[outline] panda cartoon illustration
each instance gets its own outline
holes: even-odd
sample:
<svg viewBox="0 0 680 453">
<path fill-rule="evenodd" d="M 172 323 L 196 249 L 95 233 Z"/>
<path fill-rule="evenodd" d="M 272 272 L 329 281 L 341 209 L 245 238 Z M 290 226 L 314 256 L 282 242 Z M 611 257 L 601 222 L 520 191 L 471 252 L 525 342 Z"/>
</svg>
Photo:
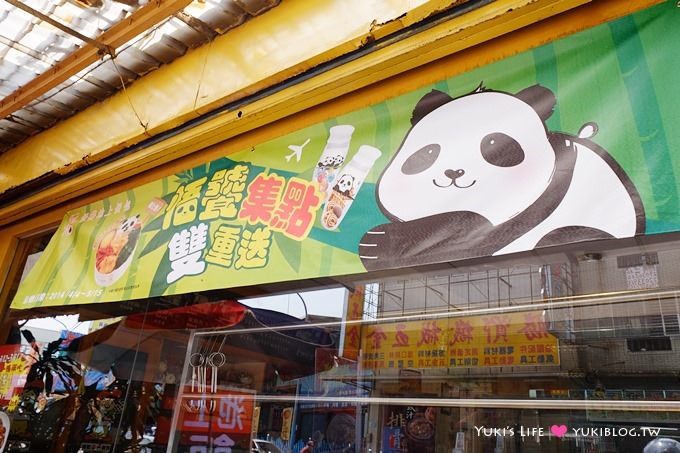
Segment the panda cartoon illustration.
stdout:
<svg viewBox="0 0 680 453">
<path fill-rule="evenodd" d="M 344 160 L 344 156 L 337 155 L 335 156 L 326 156 L 323 160 L 318 163 L 318 168 L 331 169 L 338 169 L 342 164 Z"/>
<path fill-rule="evenodd" d="M 119 226 L 119 231 L 123 233 L 128 233 L 136 228 L 141 228 L 141 223 L 140 216 L 138 213 L 137 215 L 124 219 Z"/>
<path fill-rule="evenodd" d="M 334 191 L 350 199 L 353 199 L 355 195 L 354 190 L 355 182 L 355 178 L 351 175 L 347 174 L 343 174 L 336 183 L 333 188 Z"/>
<path fill-rule="evenodd" d="M 486 89 L 481 85 L 471 93 L 455 98 L 434 89 L 417 103 L 411 118 L 411 127 L 391 161 L 383 170 L 376 187 L 377 204 L 391 222 L 373 228 L 361 238 L 358 254 L 367 270 L 452 261 L 473 257 L 498 255 L 571 242 L 628 237 L 644 233 L 645 215 L 640 196 L 625 172 L 605 150 L 590 140 L 598 131 L 595 123 L 586 123 L 576 135 L 548 130 L 546 123 L 556 104 L 556 98 L 548 88 L 536 84 L 515 94 Z"/>
</svg>

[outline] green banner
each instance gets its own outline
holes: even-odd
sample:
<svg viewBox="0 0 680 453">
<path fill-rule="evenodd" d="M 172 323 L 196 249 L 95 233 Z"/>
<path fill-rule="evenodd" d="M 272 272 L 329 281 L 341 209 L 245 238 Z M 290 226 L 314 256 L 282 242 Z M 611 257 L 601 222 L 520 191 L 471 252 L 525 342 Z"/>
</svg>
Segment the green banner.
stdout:
<svg viewBox="0 0 680 453">
<path fill-rule="evenodd" d="M 677 179 L 680 174 L 680 91 L 676 87 L 680 66 L 676 45 L 680 40 L 680 17 L 673 1 L 660 5 L 423 88 L 362 109 L 69 212 L 36 266 L 20 287 L 11 307 L 23 308 L 116 301 L 395 268 L 511 253 L 560 244 L 680 230 L 680 208 Z"/>
</svg>

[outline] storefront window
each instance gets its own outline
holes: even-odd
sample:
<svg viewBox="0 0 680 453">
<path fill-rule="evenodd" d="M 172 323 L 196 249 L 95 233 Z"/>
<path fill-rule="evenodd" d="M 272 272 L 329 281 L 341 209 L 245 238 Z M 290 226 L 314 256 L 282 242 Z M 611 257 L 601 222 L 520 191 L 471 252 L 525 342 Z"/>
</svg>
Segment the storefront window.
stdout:
<svg viewBox="0 0 680 453">
<path fill-rule="evenodd" d="M 315 452 L 638 452 L 656 438 L 679 439 L 680 393 L 677 357 L 680 307 L 675 286 L 680 248 L 672 235 L 643 244 L 611 242 L 538 254 L 475 261 L 455 268 L 430 268 L 308 291 L 236 300 L 223 298 L 216 292 L 78 307 L 78 316 L 44 318 L 44 312 L 11 311 L 7 325 L 20 326 L 21 339 L 2 346 L 1 390 L 2 418 L 7 451 L 301 452 L 309 442 Z"/>
<path fill-rule="evenodd" d="M 240 99 L 264 121 L 285 116 L 280 123 L 232 127 L 233 116 L 202 118 L 185 126 L 215 127 L 213 136 L 226 138 L 208 151 L 198 133 L 186 141 L 191 159 L 156 159 L 153 150 L 119 191 L 58 188 L 54 213 L 39 200 L 8 231 L 9 244 L 61 213 L 63 220 L 46 247 L 48 235 L 21 244 L 0 295 L 3 306 L 0 355 L 0 449 L 14 452 L 351 453 L 655 452 L 680 447 L 680 300 L 680 195 L 678 191 L 678 102 L 673 102 L 678 17 L 674 1 L 643 9 L 606 5 L 596 11 L 596 26 L 574 33 L 590 8 L 555 22 L 569 27 L 548 33 L 546 24 L 510 32 L 522 24 L 513 11 L 500 39 L 458 52 L 453 40 L 424 59 L 406 58 L 394 79 L 381 72 L 362 81 L 346 78 L 350 90 L 371 79 L 371 86 L 299 114 L 262 91 Z M 448 27 L 442 15 L 407 36 L 426 47 L 446 27 L 465 37 L 473 28 Z M 329 97 L 286 80 L 286 98 L 300 107 Z M 396 49 L 397 39 L 386 35 L 368 50 Z M 43 256 L 19 286 L 22 271 L 43 248 Z M 361 51 L 351 63 L 374 57 Z M 309 72 L 297 81 L 316 83 Z M 144 171 L 159 162 L 157 173 Z"/>
</svg>

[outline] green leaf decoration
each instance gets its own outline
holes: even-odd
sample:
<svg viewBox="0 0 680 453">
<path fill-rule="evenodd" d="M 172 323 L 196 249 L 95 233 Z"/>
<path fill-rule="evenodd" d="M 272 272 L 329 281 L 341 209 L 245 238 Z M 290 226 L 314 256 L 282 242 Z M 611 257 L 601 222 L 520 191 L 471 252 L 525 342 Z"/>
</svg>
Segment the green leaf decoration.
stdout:
<svg viewBox="0 0 680 453">
<path fill-rule="evenodd" d="M 182 171 L 176 174 L 177 181 L 181 184 L 187 184 L 195 180 L 194 179 L 193 169 L 191 169 L 189 170 Z"/>
<path fill-rule="evenodd" d="M 149 240 L 140 254 L 139 258 L 143 257 L 148 254 L 153 252 L 159 248 L 167 245 L 170 236 L 166 233 L 165 235 L 162 231 L 159 231 Z"/>
<path fill-rule="evenodd" d="M 169 249 L 166 247 L 164 254 L 159 263 L 152 281 L 149 296 L 160 296 L 168 289 L 167 276 L 171 271 L 171 264 L 169 258 Z"/>
<path fill-rule="evenodd" d="M 143 228 L 144 233 L 160 230 L 162 226 L 164 218 L 164 217 L 165 216 L 161 215 L 156 217 L 147 223 Z"/>
<path fill-rule="evenodd" d="M 301 260 L 301 250 L 302 246 L 301 242 L 290 238 L 280 233 L 274 233 L 274 241 L 287 262 L 295 272 L 299 272 Z"/>
</svg>

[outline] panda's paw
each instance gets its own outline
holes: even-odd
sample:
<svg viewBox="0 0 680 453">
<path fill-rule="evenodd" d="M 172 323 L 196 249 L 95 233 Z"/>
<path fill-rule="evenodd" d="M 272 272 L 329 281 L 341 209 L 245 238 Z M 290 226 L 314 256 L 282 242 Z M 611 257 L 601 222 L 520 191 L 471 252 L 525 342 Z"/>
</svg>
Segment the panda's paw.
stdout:
<svg viewBox="0 0 680 453">
<path fill-rule="evenodd" d="M 390 241 L 388 232 L 389 224 L 379 225 L 368 231 L 362 238 L 359 244 L 359 248 L 358 252 L 359 256 L 367 270 L 375 269 L 380 267 L 381 257 L 390 256 L 389 250 L 385 250 L 388 246 Z"/>
</svg>

